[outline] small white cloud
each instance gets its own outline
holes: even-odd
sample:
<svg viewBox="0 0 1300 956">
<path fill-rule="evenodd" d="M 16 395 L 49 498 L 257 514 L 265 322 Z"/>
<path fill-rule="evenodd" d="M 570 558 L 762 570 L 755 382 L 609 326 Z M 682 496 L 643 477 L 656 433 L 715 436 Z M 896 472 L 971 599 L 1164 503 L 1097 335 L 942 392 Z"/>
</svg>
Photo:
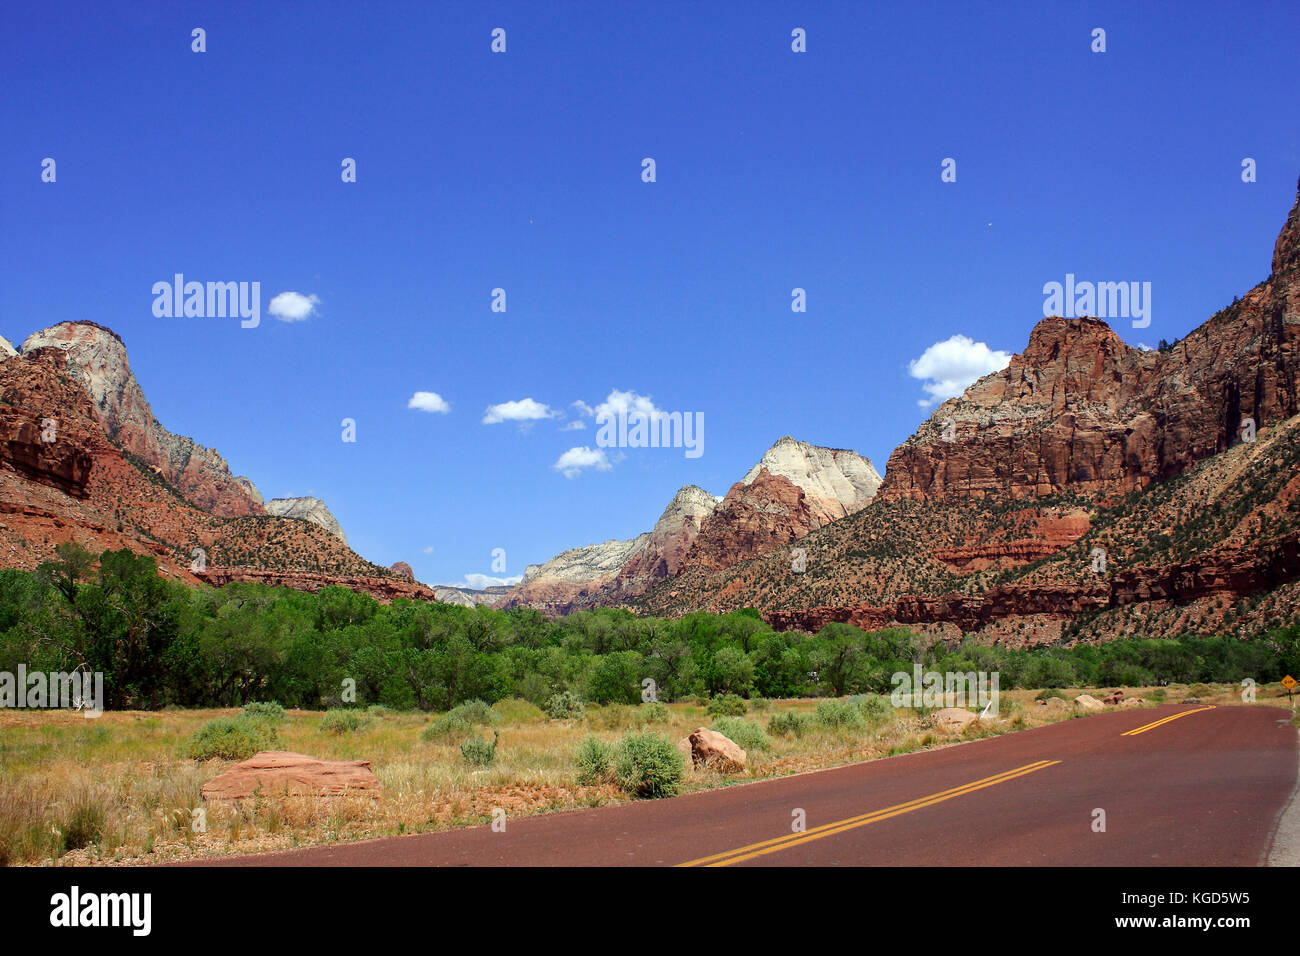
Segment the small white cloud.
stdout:
<svg viewBox="0 0 1300 956">
<path fill-rule="evenodd" d="M 416 391 L 408 402 L 407 408 L 433 413 L 448 413 L 450 409 L 449 405 L 438 393 L 427 391 Z"/>
<path fill-rule="evenodd" d="M 574 420 L 564 425 L 560 430 L 563 431 L 570 431 L 583 430 L 587 427 L 586 423 L 580 420 Z"/>
<path fill-rule="evenodd" d="M 423 549 L 423 553 L 426 555 L 430 555 L 434 552 L 434 548 L 432 546 L 428 546 Z"/>
<path fill-rule="evenodd" d="M 631 419 L 632 415 L 643 415 L 647 421 L 655 421 L 665 413 L 655 405 L 649 396 L 644 396 L 632 391 L 621 391 L 613 388 L 605 400 L 594 409 L 594 414 L 598 422 L 610 419 L 625 417 Z"/>
<path fill-rule="evenodd" d="M 547 405 L 537 402 L 531 398 L 515 401 L 510 401 L 490 406 L 486 409 L 481 424 L 493 424 L 508 421 L 528 422 L 555 417 L 557 414 Z"/>
<path fill-rule="evenodd" d="M 592 449 L 586 446 L 580 446 L 571 448 L 560 456 L 551 468 L 561 472 L 567 478 L 576 477 L 584 468 L 594 468 L 599 471 L 608 471 L 612 468 L 603 449 Z"/>
<path fill-rule="evenodd" d="M 579 413 L 587 417 L 590 417 L 594 415 L 594 411 L 588 404 L 581 400 L 577 400 L 571 403 L 573 407 L 577 409 Z"/>
<path fill-rule="evenodd" d="M 983 342 L 975 342 L 966 336 L 958 334 L 929 346 L 920 356 L 909 363 L 908 371 L 911 376 L 923 381 L 923 389 L 930 396 L 917 402 L 922 407 L 927 407 L 962 394 L 966 388 L 983 376 L 1004 369 L 1011 359 L 1011 353 L 992 350 Z"/>
<path fill-rule="evenodd" d="M 305 295 L 292 291 L 287 291 L 278 294 L 271 299 L 267 307 L 268 314 L 282 321 L 293 322 L 305 320 L 315 312 L 315 307 L 320 303 L 320 299 L 315 295 Z"/>
</svg>

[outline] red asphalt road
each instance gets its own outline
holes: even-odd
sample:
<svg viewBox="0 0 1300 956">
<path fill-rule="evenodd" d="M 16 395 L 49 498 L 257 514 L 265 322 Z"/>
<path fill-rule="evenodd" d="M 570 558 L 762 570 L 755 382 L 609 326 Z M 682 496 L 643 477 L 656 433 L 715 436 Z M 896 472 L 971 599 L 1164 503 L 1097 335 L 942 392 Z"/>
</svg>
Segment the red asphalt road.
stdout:
<svg viewBox="0 0 1300 956">
<path fill-rule="evenodd" d="M 661 800 L 509 819 L 504 833 L 484 827 L 202 862 L 198 865 L 320 866 L 436 866 L 669 865 L 698 861 L 737 865 L 819 866 L 943 865 L 1198 866 L 1262 864 L 1275 824 L 1297 781 L 1297 735 L 1287 710 L 1271 707 L 1173 705 L 1100 714 L 950 747 Z M 1105 810 L 1106 832 L 1093 832 L 1094 809 Z M 796 808 L 806 814 L 806 832 L 791 831 Z M 1176 714 L 1185 715 L 1137 734 L 1124 734 Z"/>
</svg>

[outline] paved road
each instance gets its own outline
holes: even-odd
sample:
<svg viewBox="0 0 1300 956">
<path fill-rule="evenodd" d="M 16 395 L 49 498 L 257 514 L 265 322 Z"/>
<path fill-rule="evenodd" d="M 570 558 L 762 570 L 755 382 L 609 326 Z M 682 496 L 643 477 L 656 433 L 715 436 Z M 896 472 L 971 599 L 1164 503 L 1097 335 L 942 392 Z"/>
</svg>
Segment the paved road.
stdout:
<svg viewBox="0 0 1300 956">
<path fill-rule="evenodd" d="M 1262 864 L 1267 860 L 1281 810 L 1290 802 L 1297 778 L 1297 735 L 1286 710 L 1270 707 L 1172 705 L 1103 714 L 951 747 L 663 800 L 513 819 L 503 834 L 484 827 L 272 854 L 225 858 L 205 865 L 322 866 L 471 865 L 956 865 L 1189 866 Z M 1105 832 L 1094 831 L 1095 810 L 1105 811 Z M 792 830 L 796 809 L 805 813 L 805 830 Z"/>
</svg>

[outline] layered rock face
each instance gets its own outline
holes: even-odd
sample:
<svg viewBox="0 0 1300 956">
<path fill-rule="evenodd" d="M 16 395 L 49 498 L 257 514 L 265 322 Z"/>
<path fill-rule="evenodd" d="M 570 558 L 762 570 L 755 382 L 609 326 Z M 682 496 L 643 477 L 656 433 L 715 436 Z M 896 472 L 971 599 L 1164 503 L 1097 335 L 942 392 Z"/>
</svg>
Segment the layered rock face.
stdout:
<svg viewBox="0 0 1300 956">
<path fill-rule="evenodd" d="M 123 548 L 155 557 L 162 575 L 192 583 L 250 580 L 314 590 L 332 584 L 356 588 L 384 601 L 400 597 L 434 601 L 434 591 L 364 560 L 347 547 L 339 530 L 326 528 L 324 505 L 307 507 L 318 520 L 290 520 L 266 514 L 251 481 L 231 477 L 219 455 L 168 433 L 153 419 L 115 333 L 87 323 L 70 323 L 30 338 L 24 353 L 0 357 L 0 567 L 31 569 L 54 556 L 57 545 L 72 540 L 95 552 Z M 212 501 L 212 512 L 199 507 L 198 500 Z"/>
<path fill-rule="evenodd" d="M 793 573 L 787 552 L 701 571 L 698 566 L 650 590 L 639 606 L 664 614 L 756 607 L 777 626 L 815 629 L 834 619 L 872 628 L 904 623 L 952 640 L 973 633 L 1012 644 L 1205 633 L 1260 634 L 1300 619 L 1300 197 L 1274 245 L 1271 277 L 1174 344 L 1156 352 L 1130 348 L 1098 318 L 1046 318 L 1036 324 L 1022 353 L 939 408 L 891 457 L 884 481 L 872 506 L 812 532 L 800 544 L 809 556 L 805 573 Z M 762 514 L 800 509 L 796 496 L 774 490 L 739 524 L 736 541 L 763 534 Z M 694 548 L 707 541 L 707 523 Z"/>
<path fill-rule="evenodd" d="M 706 521 L 685 560 L 686 565 L 708 571 L 721 570 L 737 562 L 771 553 L 838 519 L 856 513 L 874 498 L 882 480 L 869 460 L 852 451 L 813 446 L 786 436 L 777 441 L 743 479 L 734 485 L 713 514 Z"/>
<path fill-rule="evenodd" d="M 55 348 L 66 352 L 69 372 L 80 381 L 91 398 L 96 414 L 110 438 L 127 451 L 141 458 L 200 509 L 221 517 L 262 514 L 261 499 L 248 479 L 233 477 L 225 460 L 214 450 L 199 445 L 189 438 L 172 434 L 157 421 L 128 363 L 126 349 L 118 334 L 98 324 L 83 321 L 62 323 L 30 335 L 23 344 L 21 354 L 26 357 L 42 349 Z"/>
<path fill-rule="evenodd" d="M 266 513 L 280 517 L 293 518 L 308 521 L 327 530 L 346 545 L 347 541 L 345 533 L 324 502 L 314 496 L 279 498 L 273 499 L 264 505 Z"/>
<path fill-rule="evenodd" d="M 693 484 L 680 488 L 651 531 L 626 541 L 612 541 L 564 552 L 544 564 L 528 567 L 523 581 L 511 594 L 506 605 L 526 604 L 554 613 L 567 613 L 575 609 L 633 601 L 660 582 L 694 570 L 714 571 L 736 562 L 767 553 L 866 506 L 875 495 L 882 479 L 868 460 L 850 450 L 825 448 L 797 441 L 787 436 L 777 441 L 722 500 Z"/>
</svg>

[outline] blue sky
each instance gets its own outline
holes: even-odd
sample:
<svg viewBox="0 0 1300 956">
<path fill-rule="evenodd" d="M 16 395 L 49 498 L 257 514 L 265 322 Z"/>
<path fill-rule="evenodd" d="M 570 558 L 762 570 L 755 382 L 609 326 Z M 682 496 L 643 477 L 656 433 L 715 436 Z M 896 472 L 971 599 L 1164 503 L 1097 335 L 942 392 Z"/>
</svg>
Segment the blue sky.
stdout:
<svg viewBox="0 0 1300 956">
<path fill-rule="evenodd" d="M 883 471 L 889 454 L 930 413 L 909 363 L 954 334 L 1005 352 L 1019 351 L 1042 314 L 1044 282 L 1080 279 L 1152 283 L 1152 326 L 1111 323 L 1130 344 L 1178 338 L 1267 275 L 1273 240 L 1295 196 L 1300 140 L 1294 70 L 1300 11 L 1294 2 L 1127 4 L 572 4 L 504 3 L 8 4 L 1 18 L 0 334 L 16 342 L 59 320 L 90 319 L 117 330 L 160 421 L 219 451 L 269 497 L 312 493 L 326 500 L 360 554 L 383 564 L 406 559 L 430 583 L 492 573 L 492 549 L 505 549 L 506 577 L 563 549 L 647 530 L 678 486 L 693 482 L 721 495 L 780 435 L 863 452 Z M 610 449 L 610 468 L 566 476 L 553 466 L 570 447 L 596 448 L 595 429 L 564 430 L 616 390 L 649 397 L 659 409 L 704 414 L 704 450 Z M 230 318 L 155 318 L 151 288 L 179 271 L 192 281 L 260 281 L 263 319 L 253 330 Z M 482 424 L 487 407 L 531 398 L 564 418 Z M 271 296 L 289 290 L 320 300 L 306 320 L 285 323 L 265 314 Z M 441 396 L 446 413 L 407 408 L 418 390 Z M 940 182 L 943 158 L 957 160 L 957 182 Z M 1242 158 L 1257 161 L 1257 183 L 1241 182 Z M 357 182 L 341 182 L 342 158 L 357 160 Z M 806 29 L 807 53 L 791 52 L 793 28 Z M 341 419 L 356 419 L 357 442 L 341 441 Z M 506 313 L 490 311 L 492 289 L 506 289 Z M 41 182 L 43 158 L 56 159 L 57 182 Z M 793 288 L 806 289 L 807 312 L 791 312 Z M 655 158 L 657 182 L 642 182 L 642 158 Z M 506 53 L 490 52 L 495 27 L 506 29 Z M 194 27 L 206 30 L 206 53 L 191 52 Z M 1106 53 L 1090 51 L 1096 27 L 1106 30 Z"/>
</svg>

